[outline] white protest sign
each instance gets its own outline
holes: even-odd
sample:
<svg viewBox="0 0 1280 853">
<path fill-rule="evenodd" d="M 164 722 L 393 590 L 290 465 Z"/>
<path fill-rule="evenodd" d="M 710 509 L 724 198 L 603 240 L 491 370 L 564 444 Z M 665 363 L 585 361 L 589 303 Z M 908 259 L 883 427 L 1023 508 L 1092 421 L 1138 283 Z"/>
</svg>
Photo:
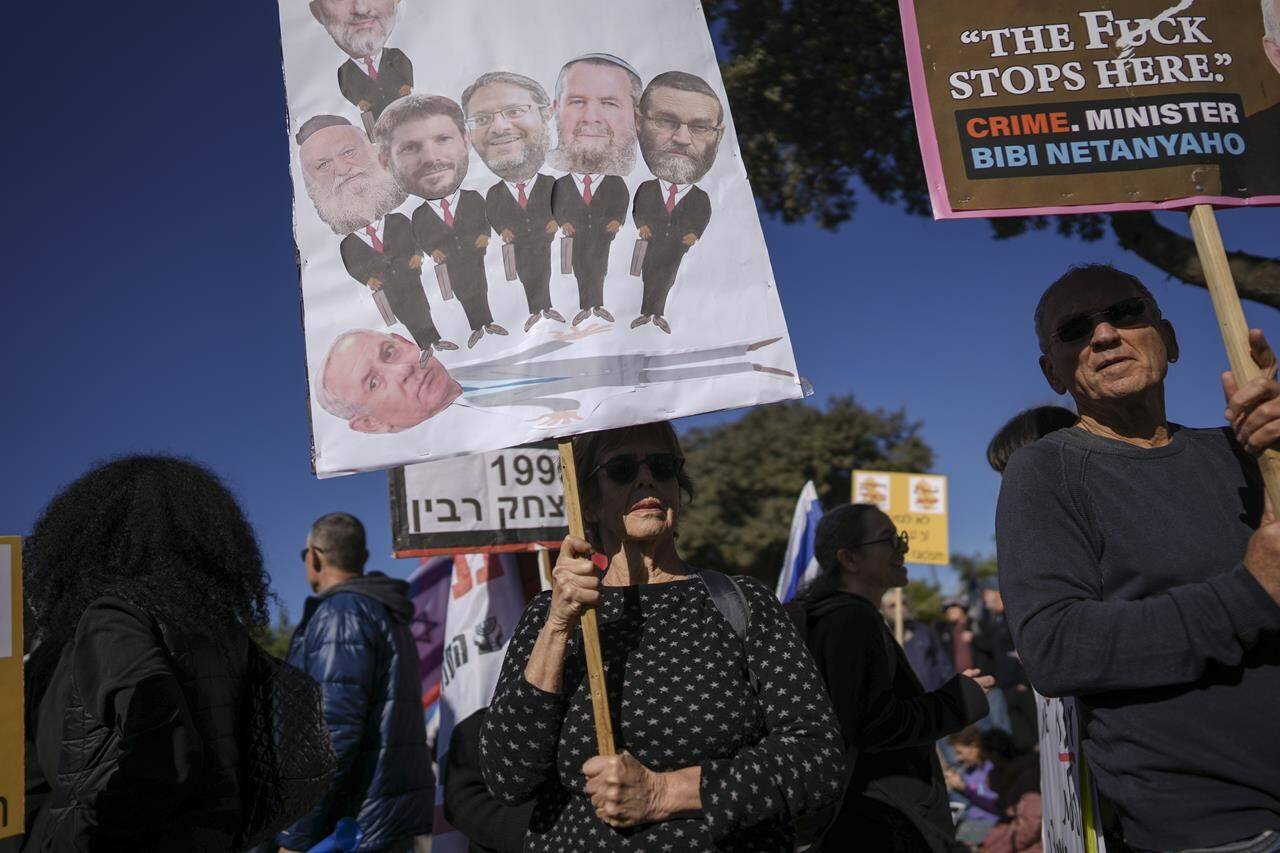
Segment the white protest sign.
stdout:
<svg viewBox="0 0 1280 853">
<path fill-rule="evenodd" d="M 1039 730 L 1042 804 L 1042 837 L 1044 850 L 1056 853 L 1105 853 L 1106 848 L 1099 821 L 1099 810 L 1096 795 L 1091 786 L 1086 786 L 1080 734 L 1081 723 L 1076 702 L 1071 698 L 1047 698 L 1037 693 L 1036 699 Z"/>
<path fill-rule="evenodd" d="M 525 605 L 515 557 L 510 555 L 473 555 L 455 555 L 445 626 L 445 643 L 441 675 L 442 683 L 436 755 L 439 766 L 443 766 L 455 725 L 490 703 L 508 643 Z M 439 784 L 436 789 L 436 819 L 433 829 L 433 853 L 464 852 L 468 849 L 468 840 L 446 821 L 443 811 L 445 788 Z"/>
<path fill-rule="evenodd" d="M 475 0 L 465 3 L 371 0 L 359 8 L 336 0 L 281 0 L 280 9 L 315 467 L 321 477 L 504 448 L 564 435 L 799 397 L 803 392 L 706 21 L 695 0 Z"/>
<path fill-rule="evenodd" d="M 408 466 L 390 471 L 393 548 L 397 557 L 426 556 L 445 553 L 532 550 L 536 543 L 556 544 L 567 535 L 564 496 L 559 474 L 559 452 L 553 447 L 521 447 Z"/>
</svg>

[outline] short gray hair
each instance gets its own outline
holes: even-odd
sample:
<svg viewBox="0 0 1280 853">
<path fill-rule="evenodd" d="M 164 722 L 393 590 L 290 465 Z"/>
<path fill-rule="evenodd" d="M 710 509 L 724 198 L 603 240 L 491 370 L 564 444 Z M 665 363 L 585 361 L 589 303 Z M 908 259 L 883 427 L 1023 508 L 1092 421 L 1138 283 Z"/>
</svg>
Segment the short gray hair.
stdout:
<svg viewBox="0 0 1280 853">
<path fill-rule="evenodd" d="M 500 71 L 484 73 L 473 83 L 465 89 L 461 97 L 461 105 L 464 111 L 469 111 L 469 103 L 476 91 L 485 86 L 502 84 L 511 85 L 524 89 L 531 95 L 536 106 L 543 108 L 550 106 L 550 100 L 544 88 L 535 80 L 526 76 L 512 72 Z"/>
<path fill-rule="evenodd" d="M 410 94 L 394 100 L 383 110 L 374 127 L 373 137 L 384 160 L 390 162 L 390 140 L 396 129 L 407 122 L 437 115 L 446 115 L 453 121 L 461 133 L 465 134 L 467 130 L 464 116 L 459 105 L 445 96 L 425 94 Z"/>
<path fill-rule="evenodd" d="M 1280 0 L 1261 0 L 1262 12 L 1265 32 L 1265 36 L 1280 46 L 1280 11 L 1277 7 Z"/>
<path fill-rule="evenodd" d="M 1052 340 L 1052 330 L 1044 329 L 1045 313 L 1050 296 L 1060 288 L 1076 285 L 1083 281 L 1089 280 L 1106 279 L 1127 284 L 1136 289 L 1142 297 L 1150 303 L 1155 318 L 1160 319 L 1162 315 L 1159 305 L 1150 291 L 1136 276 L 1118 269 L 1110 264 L 1100 263 L 1072 265 L 1066 272 L 1047 287 L 1037 304 L 1034 315 L 1034 326 L 1041 352 L 1048 353 Z"/>
<path fill-rule="evenodd" d="M 327 370 L 334 352 L 350 338 L 371 332 L 372 330 L 359 329 L 347 331 L 334 340 L 316 372 L 313 382 L 317 402 L 327 412 L 345 421 L 367 414 L 367 408 L 359 404 L 353 403 L 338 395 L 328 388 L 325 381 Z"/>
<path fill-rule="evenodd" d="M 572 59 L 563 66 L 558 76 L 555 89 L 555 98 L 558 103 L 562 96 L 565 77 L 570 69 L 575 65 L 584 63 L 589 65 L 618 68 L 624 71 L 629 77 L 634 108 L 638 109 L 643 92 L 643 83 L 638 73 L 632 65 L 624 60 L 611 54 L 599 53 L 589 53 Z"/>
</svg>

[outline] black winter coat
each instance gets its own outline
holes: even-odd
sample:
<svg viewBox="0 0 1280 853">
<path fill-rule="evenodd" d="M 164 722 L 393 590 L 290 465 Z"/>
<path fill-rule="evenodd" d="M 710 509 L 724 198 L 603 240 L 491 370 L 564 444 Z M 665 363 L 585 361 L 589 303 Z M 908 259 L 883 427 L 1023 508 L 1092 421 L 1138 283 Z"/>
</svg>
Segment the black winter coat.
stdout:
<svg viewBox="0 0 1280 853">
<path fill-rule="evenodd" d="M 419 659 L 410 626 L 414 613 L 406 582 L 372 572 L 336 586 L 307 600 L 302 618 L 291 641 L 287 662 L 311 675 L 321 686 L 324 715 L 338 763 L 334 786 L 315 809 L 276 838 L 279 846 L 304 851 L 330 834 L 340 819 L 354 816 L 362 832 L 358 851 L 373 850 L 430 832 L 434 810 L 434 782 L 424 723 Z"/>
<path fill-rule="evenodd" d="M 926 692 L 876 607 L 863 597 L 838 591 L 809 605 L 806 641 L 826 682 L 852 765 L 852 774 L 841 811 L 823 839 L 822 850 L 950 851 L 963 849 L 955 840 L 944 779 L 934 742 L 984 717 L 989 712 L 983 691 L 974 680 L 957 675 L 936 691 Z"/>
<path fill-rule="evenodd" d="M 28 732 L 38 770 L 51 785 L 51 794 L 33 818 L 23 849 L 30 851 L 229 851 L 242 821 L 236 724 L 250 641 L 245 633 L 209 629 L 196 635 L 168 628 L 136 606 L 117 598 L 104 596 L 82 614 L 74 639 L 63 651 Z"/>
</svg>

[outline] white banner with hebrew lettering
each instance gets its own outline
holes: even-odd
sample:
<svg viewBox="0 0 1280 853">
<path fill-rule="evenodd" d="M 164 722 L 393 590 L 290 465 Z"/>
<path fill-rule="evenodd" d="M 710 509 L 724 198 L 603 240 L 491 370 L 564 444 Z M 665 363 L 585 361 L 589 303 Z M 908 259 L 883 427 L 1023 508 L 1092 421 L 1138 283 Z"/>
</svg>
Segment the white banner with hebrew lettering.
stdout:
<svg viewBox="0 0 1280 853">
<path fill-rule="evenodd" d="M 1042 821 L 1042 839 L 1044 850 L 1059 853 L 1105 853 L 1106 847 L 1101 829 L 1100 814 L 1096 792 L 1088 785 L 1081 748 L 1081 727 L 1076 700 L 1072 698 L 1047 698 L 1037 693 L 1035 697 L 1039 727 L 1041 786 L 1043 810 Z"/>
<path fill-rule="evenodd" d="M 281 0 L 280 5 L 315 470 L 321 477 L 509 447 L 563 435 L 801 397 L 802 387 L 705 18 L 696 0 L 470 0 L 464 3 L 417 0 Z"/>
<path fill-rule="evenodd" d="M 539 543 L 550 547 L 568 535 L 563 491 L 559 476 L 559 452 L 552 444 L 487 452 L 394 469 L 389 473 L 393 546 L 396 557 L 427 556 L 438 554 L 533 550 Z"/>
<path fill-rule="evenodd" d="M 438 766 L 443 767 L 455 725 L 489 704 L 498 679 L 507 644 L 524 608 L 525 603 L 515 559 L 512 555 L 473 555 L 455 555 L 445 626 L 444 652 L 441 673 L 442 682 L 436 755 Z M 445 820 L 443 813 L 444 785 L 437 785 L 433 851 L 467 850 L 467 840 Z"/>
</svg>

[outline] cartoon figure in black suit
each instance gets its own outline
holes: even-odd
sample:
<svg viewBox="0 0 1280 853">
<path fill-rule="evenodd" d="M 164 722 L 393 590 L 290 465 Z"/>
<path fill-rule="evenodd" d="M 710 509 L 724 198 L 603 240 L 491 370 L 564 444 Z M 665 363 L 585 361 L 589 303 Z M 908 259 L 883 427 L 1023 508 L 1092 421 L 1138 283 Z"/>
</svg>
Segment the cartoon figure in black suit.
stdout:
<svg viewBox="0 0 1280 853">
<path fill-rule="evenodd" d="M 410 220 L 402 214 L 392 213 L 348 235 L 341 243 L 340 252 L 345 268 L 354 279 L 375 292 L 382 291 L 397 319 L 407 328 L 420 349 L 457 350 L 457 344 L 442 339 L 432 320 L 430 307 L 423 288 L 421 277 L 422 255 L 417 245 Z"/>
<path fill-rule="evenodd" d="M 558 226 L 551 209 L 553 177 L 538 172 L 544 163 L 550 140 L 551 102 L 542 86 L 531 78 L 508 72 L 492 72 L 483 75 L 464 91 L 462 101 L 473 147 L 489 169 L 503 179 L 491 187 L 486 196 L 486 213 L 491 226 L 505 244 L 513 245 L 516 275 L 523 284 L 530 313 L 523 327 L 526 333 L 544 317 L 564 324 L 565 318 L 552 307 L 550 291 L 551 245 Z"/>
<path fill-rule="evenodd" d="M 669 335 L 671 326 L 665 317 L 666 302 L 685 254 L 699 241 L 711 218 L 710 198 L 696 183 L 712 168 L 724 130 L 723 107 L 714 90 L 702 78 L 675 70 L 654 77 L 640 99 L 640 147 L 643 158 L 657 180 L 649 181 L 637 188 L 633 213 L 639 237 L 648 241 L 642 265 L 643 296 L 640 316 L 630 323 L 633 329 L 650 322 Z"/>
<path fill-rule="evenodd" d="M 338 47 L 351 57 L 338 68 L 338 84 L 342 95 L 360 111 L 372 139 L 371 129 L 381 113 L 390 102 L 411 92 L 413 85 L 413 67 L 407 56 L 398 49 L 384 47 L 395 25 L 399 0 L 311 0 L 310 10 L 318 22 L 323 25 Z"/>
<path fill-rule="evenodd" d="M 507 336 L 507 330 L 494 322 L 489 305 L 484 260 L 490 230 L 483 199 L 477 192 L 459 189 L 469 166 L 468 136 L 460 106 L 444 96 L 414 94 L 396 100 L 384 111 L 375 128 L 382 162 L 388 167 L 403 190 L 426 200 L 412 215 L 413 231 L 418 244 L 437 264 L 446 264 L 448 279 L 463 308 L 472 332 L 467 344 L 472 349 L 486 333 Z"/>
<path fill-rule="evenodd" d="M 558 146 L 552 153 L 552 165 L 571 173 L 555 181 L 552 200 L 553 214 L 566 236 L 572 238 L 572 264 L 579 288 L 580 312 L 572 319 L 575 326 L 593 314 L 612 323 L 613 315 L 604 308 L 604 285 L 611 242 L 624 221 L 630 197 L 624 181 L 617 176 L 630 174 L 635 162 L 636 114 L 642 88 L 639 76 L 629 64 L 614 55 L 596 53 L 578 57 L 563 65 L 556 86 L 555 110 Z"/>
</svg>

